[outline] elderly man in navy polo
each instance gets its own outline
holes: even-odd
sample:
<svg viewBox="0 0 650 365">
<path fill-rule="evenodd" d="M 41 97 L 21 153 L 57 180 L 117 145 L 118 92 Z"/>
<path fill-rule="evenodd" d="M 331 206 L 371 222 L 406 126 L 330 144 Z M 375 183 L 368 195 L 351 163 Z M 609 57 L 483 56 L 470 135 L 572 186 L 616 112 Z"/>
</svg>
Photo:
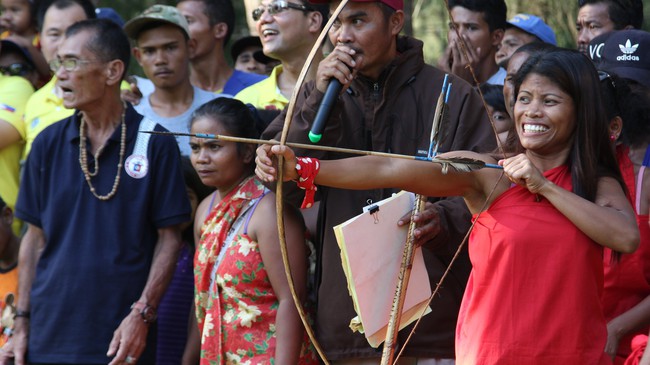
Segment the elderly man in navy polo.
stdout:
<svg viewBox="0 0 650 365">
<path fill-rule="evenodd" d="M 58 78 L 57 84 L 63 91 L 64 107 L 77 109 L 72 116 L 47 128 L 36 139 L 26 165 L 15 214 L 28 223 L 28 229 L 21 245 L 19 295 L 14 335 L 5 353 L 13 354 L 18 365 L 28 363 L 85 364 L 154 364 L 155 347 L 151 341 L 155 331 L 156 308 L 171 277 L 181 239 L 178 225 L 190 219 L 190 209 L 181 172 L 179 151 L 174 139 L 149 136 L 139 130 L 163 129 L 136 113 L 133 108 L 120 100 L 120 84 L 129 62 L 130 49 L 128 39 L 120 27 L 108 20 L 95 19 L 78 22 L 67 29 L 65 38 L 50 66 Z"/>
</svg>

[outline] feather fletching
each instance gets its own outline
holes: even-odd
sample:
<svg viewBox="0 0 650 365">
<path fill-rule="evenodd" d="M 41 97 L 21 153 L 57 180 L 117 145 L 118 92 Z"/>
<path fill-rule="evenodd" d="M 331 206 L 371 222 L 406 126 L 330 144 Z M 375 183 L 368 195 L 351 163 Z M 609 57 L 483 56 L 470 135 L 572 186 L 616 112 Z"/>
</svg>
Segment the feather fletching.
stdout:
<svg viewBox="0 0 650 365">
<path fill-rule="evenodd" d="M 449 167 L 450 167 L 459 172 L 470 172 L 476 170 L 483 169 L 486 165 L 484 161 L 468 158 L 459 157 L 453 158 L 438 158 L 440 157 L 432 159 L 432 162 L 438 163 L 442 165 L 442 173 L 447 175 Z"/>
</svg>

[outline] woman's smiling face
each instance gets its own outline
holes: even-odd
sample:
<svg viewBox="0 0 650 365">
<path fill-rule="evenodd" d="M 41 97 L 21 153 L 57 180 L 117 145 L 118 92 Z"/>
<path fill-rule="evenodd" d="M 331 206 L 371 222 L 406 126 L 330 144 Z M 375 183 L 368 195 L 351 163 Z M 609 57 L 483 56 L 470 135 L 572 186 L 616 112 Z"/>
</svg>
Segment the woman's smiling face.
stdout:
<svg viewBox="0 0 650 365">
<path fill-rule="evenodd" d="M 514 109 L 516 124 L 516 129 L 523 147 L 538 154 L 553 154 L 570 149 L 575 131 L 576 121 L 576 113 L 573 98 L 548 78 L 531 72 L 525 79 L 520 86 Z"/>
</svg>

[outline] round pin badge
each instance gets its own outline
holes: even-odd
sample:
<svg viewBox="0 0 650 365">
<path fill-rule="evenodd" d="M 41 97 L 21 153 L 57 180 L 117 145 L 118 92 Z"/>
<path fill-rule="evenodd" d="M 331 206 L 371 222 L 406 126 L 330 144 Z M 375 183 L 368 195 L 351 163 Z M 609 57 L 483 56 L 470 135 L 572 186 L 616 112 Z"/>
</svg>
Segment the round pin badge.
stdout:
<svg viewBox="0 0 650 365">
<path fill-rule="evenodd" d="M 136 179 L 144 178 L 147 174 L 149 165 L 148 160 L 146 156 L 138 155 L 130 155 L 126 160 L 125 165 L 125 169 L 128 175 Z"/>
</svg>

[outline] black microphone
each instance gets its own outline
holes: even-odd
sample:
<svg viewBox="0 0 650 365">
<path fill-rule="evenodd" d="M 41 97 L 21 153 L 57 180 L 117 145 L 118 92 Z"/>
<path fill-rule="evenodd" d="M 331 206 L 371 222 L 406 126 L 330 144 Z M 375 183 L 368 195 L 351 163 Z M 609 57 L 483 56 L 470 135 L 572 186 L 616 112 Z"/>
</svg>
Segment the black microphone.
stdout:
<svg viewBox="0 0 650 365">
<path fill-rule="evenodd" d="M 322 137 L 323 130 L 338 96 L 342 89 L 342 85 L 338 79 L 332 78 L 329 83 L 318 111 L 315 117 L 314 122 L 308 136 L 312 143 L 318 143 Z"/>
</svg>

